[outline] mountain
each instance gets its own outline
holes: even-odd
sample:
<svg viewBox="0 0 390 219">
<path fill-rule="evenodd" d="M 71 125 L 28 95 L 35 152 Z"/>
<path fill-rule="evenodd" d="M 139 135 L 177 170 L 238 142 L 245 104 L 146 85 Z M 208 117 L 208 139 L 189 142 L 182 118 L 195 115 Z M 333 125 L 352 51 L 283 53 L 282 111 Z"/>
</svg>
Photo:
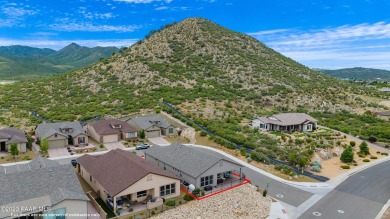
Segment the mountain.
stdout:
<svg viewBox="0 0 390 219">
<path fill-rule="evenodd" d="M 0 55 L 22 56 L 44 55 L 48 55 L 56 53 L 56 51 L 52 49 L 46 48 L 37 48 L 26 46 L 16 45 L 12 45 L 14 46 L 0 46 Z"/>
<path fill-rule="evenodd" d="M 316 70 L 323 73 L 336 78 L 344 78 L 360 80 L 373 80 L 379 78 L 385 80 L 390 80 L 390 71 L 386 70 L 378 69 L 356 67 L 354 68 L 348 68 L 335 70 L 319 69 L 314 69 Z"/>
<path fill-rule="evenodd" d="M 0 47 L 0 80 L 8 79 L 23 80 L 30 80 L 36 78 L 40 78 L 61 73 L 85 66 L 105 57 L 112 55 L 112 53 L 119 51 L 119 49 L 115 47 L 97 47 L 91 48 L 80 46 L 74 43 L 69 45 L 58 51 L 47 49 L 42 49 L 23 46 L 14 46 Z"/>
<path fill-rule="evenodd" d="M 250 36 L 224 28 L 208 20 L 197 18 L 190 18 L 181 22 L 167 25 L 159 30 L 153 31 L 142 40 L 128 48 L 123 48 L 116 54 L 92 65 L 47 79 L 39 80 L 32 83 L 24 82 L 0 87 L 0 109 L 7 109 L 7 112 L 0 116 L 0 122 L 33 125 L 40 122 L 27 114 L 31 111 L 37 111 L 40 116 L 53 120 L 71 121 L 77 119 L 85 120 L 97 115 L 124 115 L 144 109 L 154 109 L 163 100 L 173 104 L 186 114 L 194 118 L 222 119 L 230 117 L 236 120 L 279 111 L 329 111 L 346 110 L 350 112 L 368 107 L 371 102 L 363 99 L 367 96 L 381 98 L 383 94 L 373 89 L 347 83 L 316 72 L 276 52 Z"/>
</svg>

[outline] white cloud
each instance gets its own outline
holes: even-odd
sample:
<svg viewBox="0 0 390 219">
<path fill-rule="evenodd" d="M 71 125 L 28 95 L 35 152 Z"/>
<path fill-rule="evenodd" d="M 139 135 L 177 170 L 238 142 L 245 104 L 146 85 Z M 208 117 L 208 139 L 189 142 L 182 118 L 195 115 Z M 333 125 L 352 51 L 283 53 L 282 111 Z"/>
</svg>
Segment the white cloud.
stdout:
<svg viewBox="0 0 390 219">
<path fill-rule="evenodd" d="M 255 37 L 277 51 L 285 55 L 312 67 L 317 67 L 326 68 L 326 64 L 330 68 L 337 63 L 337 66 L 341 66 L 343 60 L 346 66 L 350 67 L 351 65 L 366 67 L 383 66 L 387 66 L 386 69 L 390 69 L 390 64 L 387 64 L 390 59 L 390 29 L 390 23 L 382 22 L 378 22 L 372 24 L 366 23 L 355 25 L 345 25 L 337 27 L 331 27 L 319 29 L 315 29 L 304 31 L 296 29 L 281 29 L 261 31 L 249 34 Z"/>
<path fill-rule="evenodd" d="M 38 12 L 37 10 L 33 10 L 21 8 L 11 7 L 3 7 L 2 10 L 3 14 L 8 15 L 10 17 L 20 17 L 32 15 L 37 14 Z"/>
<path fill-rule="evenodd" d="M 173 1 L 171 0 L 113 0 L 119 2 L 133 3 L 138 4 L 142 3 L 147 4 L 145 3 L 160 2 L 170 3 Z"/>
<path fill-rule="evenodd" d="M 135 25 L 120 25 L 116 26 L 112 25 L 95 25 L 89 22 L 82 23 L 78 23 L 74 22 L 68 23 L 65 22 L 60 24 L 55 23 L 48 26 L 49 29 L 66 32 L 82 31 L 89 32 L 118 32 L 122 33 L 127 32 L 133 32 L 138 29 L 142 27 L 141 26 Z"/>
<path fill-rule="evenodd" d="M 115 39 L 93 40 L 30 40 L 22 39 L 18 40 L 12 39 L 0 38 L 0 46 L 21 45 L 22 45 L 41 48 L 51 48 L 57 50 L 58 50 L 70 44 L 71 43 L 76 43 L 82 46 L 92 47 L 99 46 L 105 47 L 110 46 L 115 46 L 119 48 L 125 46 L 130 46 L 139 40 L 137 39 Z"/>
<path fill-rule="evenodd" d="M 169 8 L 170 7 L 164 6 L 159 7 L 155 8 L 155 10 L 165 10 Z"/>
</svg>

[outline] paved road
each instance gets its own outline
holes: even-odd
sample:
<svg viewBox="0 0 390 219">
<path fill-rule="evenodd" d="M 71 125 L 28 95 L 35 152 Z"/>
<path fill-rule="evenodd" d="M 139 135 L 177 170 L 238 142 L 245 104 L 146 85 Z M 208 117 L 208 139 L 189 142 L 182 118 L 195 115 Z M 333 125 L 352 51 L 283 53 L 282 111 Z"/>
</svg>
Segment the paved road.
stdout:
<svg viewBox="0 0 390 219">
<path fill-rule="evenodd" d="M 351 176 L 323 198 L 311 207 L 299 218 L 302 219 L 322 218 L 326 219 L 331 218 L 344 219 L 374 219 L 390 198 L 390 161 L 386 161 L 355 174 Z M 319 215 L 321 216 L 315 216 L 315 214 Z"/>
</svg>

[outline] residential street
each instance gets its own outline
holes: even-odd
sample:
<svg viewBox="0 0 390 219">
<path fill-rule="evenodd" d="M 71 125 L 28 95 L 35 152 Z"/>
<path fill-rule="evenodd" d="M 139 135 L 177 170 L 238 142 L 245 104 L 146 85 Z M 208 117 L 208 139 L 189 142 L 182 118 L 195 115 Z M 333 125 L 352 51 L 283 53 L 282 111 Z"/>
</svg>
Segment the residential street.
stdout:
<svg viewBox="0 0 390 219">
<path fill-rule="evenodd" d="M 390 161 L 386 161 L 357 173 L 351 176 L 323 198 L 311 207 L 299 218 L 303 219 L 312 218 L 325 218 L 366 219 L 375 218 L 390 198 L 390 172 Z"/>
</svg>

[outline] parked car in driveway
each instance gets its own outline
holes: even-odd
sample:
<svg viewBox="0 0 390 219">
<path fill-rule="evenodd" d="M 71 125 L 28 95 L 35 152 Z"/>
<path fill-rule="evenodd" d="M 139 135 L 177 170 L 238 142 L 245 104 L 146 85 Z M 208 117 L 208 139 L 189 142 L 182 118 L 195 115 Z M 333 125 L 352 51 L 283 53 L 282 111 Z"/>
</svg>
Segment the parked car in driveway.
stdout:
<svg viewBox="0 0 390 219">
<path fill-rule="evenodd" d="M 77 160 L 73 159 L 72 161 L 71 159 L 71 165 L 72 163 L 73 167 L 76 167 L 78 163 Z"/>
<path fill-rule="evenodd" d="M 136 150 L 146 149 L 152 146 L 147 143 L 142 143 L 136 146 Z"/>
</svg>

